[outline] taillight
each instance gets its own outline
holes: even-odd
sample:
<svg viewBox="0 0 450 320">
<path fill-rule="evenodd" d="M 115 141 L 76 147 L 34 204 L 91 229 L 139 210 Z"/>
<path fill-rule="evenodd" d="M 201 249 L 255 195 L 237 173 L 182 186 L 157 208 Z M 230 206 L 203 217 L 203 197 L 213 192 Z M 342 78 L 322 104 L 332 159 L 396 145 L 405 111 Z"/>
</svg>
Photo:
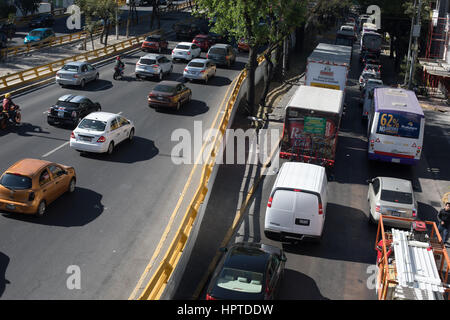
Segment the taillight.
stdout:
<svg viewBox="0 0 450 320">
<path fill-rule="evenodd" d="M 206 296 L 206 300 L 217 300 L 217 299 L 208 294 Z"/>
<path fill-rule="evenodd" d="M 417 217 L 417 211 L 418 210 L 414 209 L 412 211 L 412 217 Z"/>
<path fill-rule="evenodd" d="M 417 148 L 416 155 L 417 155 L 421 152 L 421 148 L 419 145 Z"/>
<path fill-rule="evenodd" d="M 184 72 L 187 72 L 189 70 L 186 68 L 185 67 Z"/>
<path fill-rule="evenodd" d="M 380 213 L 381 211 L 381 207 L 380 206 L 376 206 L 375 209 L 376 212 Z"/>
<path fill-rule="evenodd" d="M 71 139 L 75 139 L 75 135 L 73 131 L 71 134 Z"/>
<path fill-rule="evenodd" d="M 97 142 L 102 143 L 106 141 L 106 138 L 103 136 L 101 136 L 97 141 Z"/>
<path fill-rule="evenodd" d="M 191 52 L 189 51 L 188 50 L 187 55 L 191 55 Z"/>
<path fill-rule="evenodd" d="M 34 192 L 30 192 L 29 196 L 28 201 L 33 201 L 35 198 L 35 193 Z"/>
<path fill-rule="evenodd" d="M 319 203 L 319 207 L 318 214 L 321 215 L 323 214 L 323 210 L 322 203 Z"/>
<path fill-rule="evenodd" d="M 76 74 L 73 75 L 74 78 L 78 78 L 78 75 Z"/>
<path fill-rule="evenodd" d="M 77 117 L 77 115 L 76 111 L 73 111 L 71 114 L 71 115 L 73 118 Z"/>
<path fill-rule="evenodd" d="M 205 73 L 205 70 L 201 70 L 200 73 Z"/>
<path fill-rule="evenodd" d="M 270 197 L 268 201 L 267 207 L 271 208 L 273 199 L 273 197 Z"/>
<path fill-rule="evenodd" d="M 208 54 L 206 54 L 206 58 L 208 59 Z"/>
</svg>

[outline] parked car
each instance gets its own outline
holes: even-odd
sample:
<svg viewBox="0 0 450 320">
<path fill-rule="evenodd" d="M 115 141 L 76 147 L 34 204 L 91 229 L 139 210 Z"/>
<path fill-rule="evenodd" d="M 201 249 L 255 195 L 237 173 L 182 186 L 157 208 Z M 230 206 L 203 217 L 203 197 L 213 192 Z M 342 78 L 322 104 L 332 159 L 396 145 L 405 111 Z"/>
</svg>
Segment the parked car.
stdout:
<svg viewBox="0 0 450 320">
<path fill-rule="evenodd" d="M 418 217 L 417 205 L 411 181 L 402 179 L 387 177 L 378 177 L 367 181 L 369 185 L 367 200 L 369 205 L 369 223 L 377 223 L 381 214 L 389 216 L 412 219 L 417 219 Z M 409 228 L 410 224 L 409 222 L 390 220 L 386 220 L 386 224 L 393 226 Z"/>
<path fill-rule="evenodd" d="M 378 79 L 379 77 L 377 74 L 377 73 L 372 70 L 366 70 L 368 71 L 363 70 L 359 78 L 359 87 L 360 91 L 363 90 L 366 84 L 368 79 Z"/>
<path fill-rule="evenodd" d="M 85 96 L 67 94 L 60 97 L 55 105 L 51 106 L 47 114 L 47 120 L 48 124 L 52 125 L 61 124 L 68 124 L 74 126 L 76 126 L 84 117 L 93 112 L 100 111 L 102 106 L 97 102 L 93 102 Z"/>
<path fill-rule="evenodd" d="M 152 51 L 154 52 L 156 51 L 160 53 L 164 50 L 168 50 L 168 42 L 165 36 L 158 34 L 160 35 L 155 35 L 147 36 L 143 43 L 142 44 L 141 49 L 146 52 Z"/>
<path fill-rule="evenodd" d="M 161 81 L 165 75 L 170 74 L 173 69 L 173 65 L 172 61 L 166 58 L 165 56 L 157 54 L 147 54 L 140 58 L 136 65 L 135 72 L 136 78 L 139 79 L 149 77 L 157 77 Z"/>
<path fill-rule="evenodd" d="M 12 39 L 14 36 L 16 32 L 16 25 L 13 23 L 4 23 L 0 25 L 0 33 L 4 33 L 9 39 Z"/>
<path fill-rule="evenodd" d="M 214 40 L 208 35 L 203 34 L 199 34 L 193 39 L 192 43 L 195 43 L 199 48 L 200 46 L 201 50 L 207 52 L 210 47 L 214 44 Z"/>
<path fill-rule="evenodd" d="M 192 94 L 192 90 L 186 86 L 182 83 L 174 81 L 162 81 L 156 86 L 151 90 L 148 96 L 148 103 L 149 107 L 165 107 L 174 108 L 179 111 L 183 105 L 191 101 Z"/>
<path fill-rule="evenodd" d="M 99 80 L 99 72 L 96 67 L 87 62 L 69 62 L 64 65 L 56 74 L 55 79 L 56 83 L 62 86 L 67 85 L 72 85 L 79 86 L 83 89 L 87 83 L 91 81 Z"/>
<path fill-rule="evenodd" d="M 207 300 L 272 300 L 276 298 L 283 278 L 285 265 L 287 259 L 282 249 L 269 245 L 258 243 L 241 242 L 233 245 L 228 249 L 224 248 L 220 250 L 225 253 L 214 272 L 207 290 L 206 297 Z"/>
<path fill-rule="evenodd" d="M 210 60 L 197 58 L 190 61 L 184 70 L 183 75 L 184 78 L 192 80 L 199 80 L 204 81 L 206 85 L 210 78 L 215 76 L 216 72 L 216 65 L 212 62 Z"/>
<path fill-rule="evenodd" d="M 172 51 L 171 57 L 172 56 L 172 61 L 181 60 L 185 60 L 189 61 L 195 58 L 200 57 L 201 53 L 201 48 L 196 45 L 195 43 L 185 42 L 181 42 L 176 45 L 176 46 Z"/>
<path fill-rule="evenodd" d="M 57 199 L 66 192 L 71 193 L 75 192 L 76 176 L 75 170 L 73 167 L 37 159 L 23 159 L 14 164 L 4 172 L 0 178 L 0 211 L 4 211 L 16 213 L 33 214 L 40 217 L 44 215 L 48 205 Z"/>
<path fill-rule="evenodd" d="M 24 44 L 37 44 L 37 43 L 45 41 L 46 42 L 52 40 L 55 36 L 55 34 L 53 30 L 49 28 L 39 28 L 33 30 L 28 33 L 24 39 Z"/>
<path fill-rule="evenodd" d="M 55 20 L 52 14 L 50 13 L 44 13 L 35 17 L 29 22 L 28 27 L 33 28 L 37 28 L 52 27 L 54 24 Z"/>
<path fill-rule="evenodd" d="M 118 114 L 106 112 L 95 112 L 88 115 L 82 120 L 71 134 L 70 141 L 70 147 L 80 152 L 105 153 L 112 154 L 116 146 L 125 140 L 132 141 L 135 133 L 135 128 L 132 121 Z"/>
<path fill-rule="evenodd" d="M 241 38 L 238 43 L 238 51 L 241 52 L 247 52 L 249 51 L 249 47 L 248 42 L 246 39 L 242 38 Z"/>
<path fill-rule="evenodd" d="M 215 64 L 220 65 L 225 65 L 228 67 L 235 63 L 236 59 L 236 53 L 231 45 L 227 44 L 214 44 L 209 50 L 206 57 L 214 62 Z"/>
</svg>

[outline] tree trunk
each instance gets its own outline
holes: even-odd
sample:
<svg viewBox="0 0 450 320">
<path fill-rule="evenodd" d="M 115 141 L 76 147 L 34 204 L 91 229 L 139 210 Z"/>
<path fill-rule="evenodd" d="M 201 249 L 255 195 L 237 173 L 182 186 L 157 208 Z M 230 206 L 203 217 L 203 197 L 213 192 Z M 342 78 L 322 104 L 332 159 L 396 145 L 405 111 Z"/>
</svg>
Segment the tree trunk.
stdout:
<svg viewBox="0 0 450 320">
<path fill-rule="evenodd" d="M 273 74 L 273 63 L 271 59 L 272 51 L 269 51 L 269 52 L 265 54 L 265 58 L 266 62 L 264 70 L 264 88 L 260 101 L 260 103 L 264 108 L 266 105 L 265 101 L 268 94 Z"/>
<path fill-rule="evenodd" d="M 110 26 L 109 22 L 105 25 L 107 26 L 106 29 L 105 40 L 104 47 L 108 46 L 107 45 L 109 32 Z"/>
<path fill-rule="evenodd" d="M 127 17 L 127 21 L 126 34 L 126 38 L 130 37 L 129 36 L 130 21 L 131 15 L 131 9 L 129 6 L 129 9 Z"/>
<path fill-rule="evenodd" d="M 249 57 L 247 81 L 247 104 L 251 115 L 255 115 L 255 75 L 257 64 L 257 48 L 253 47 L 255 46 L 251 44 L 249 52 Z"/>
<path fill-rule="evenodd" d="M 95 50 L 94 45 L 93 35 L 91 31 L 90 33 L 90 37 L 92 46 L 92 50 Z"/>
</svg>

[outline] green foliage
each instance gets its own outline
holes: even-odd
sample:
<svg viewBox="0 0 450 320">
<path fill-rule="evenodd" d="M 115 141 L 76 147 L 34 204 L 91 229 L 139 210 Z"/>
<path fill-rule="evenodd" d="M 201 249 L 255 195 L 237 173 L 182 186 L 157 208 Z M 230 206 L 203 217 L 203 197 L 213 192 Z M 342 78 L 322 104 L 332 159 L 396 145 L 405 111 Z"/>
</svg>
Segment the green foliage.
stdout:
<svg viewBox="0 0 450 320">
<path fill-rule="evenodd" d="M 14 5 L 10 5 L 8 1 L 4 0 L 0 0 L 0 19 L 7 18 L 8 18 L 10 14 L 15 14 L 16 12 L 16 8 Z"/>
<path fill-rule="evenodd" d="M 15 3 L 15 4 L 20 11 L 22 12 L 23 16 L 27 16 L 30 13 L 34 13 L 38 10 L 40 2 L 42 2 L 39 0 L 16 0 Z"/>
<path fill-rule="evenodd" d="M 118 7 L 115 0 L 75 0 L 75 4 L 79 6 L 81 10 L 85 15 L 93 20 L 93 18 L 103 19 L 105 21 L 109 23 L 115 23 L 115 14 Z"/>
</svg>

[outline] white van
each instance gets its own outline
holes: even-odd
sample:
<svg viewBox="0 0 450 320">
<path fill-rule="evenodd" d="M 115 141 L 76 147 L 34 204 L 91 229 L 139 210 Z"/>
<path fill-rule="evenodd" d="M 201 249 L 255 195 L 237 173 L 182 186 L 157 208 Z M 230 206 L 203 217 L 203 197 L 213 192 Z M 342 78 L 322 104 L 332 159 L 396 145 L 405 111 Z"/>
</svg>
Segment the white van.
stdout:
<svg viewBox="0 0 450 320">
<path fill-rule="evenodd" d="M 264 232 L 266 237 L 273 240 L 283 240 L 287 238 L 302 239 L 305 237 L 312 238 L 321 239 L 326 214 L 327 200 L 327 179 L 324 167 L 308 163 L 294 162 L 287 162 L 282 165 L 275 182 L 270 195 L 265 216 Z"/>
</svg>

